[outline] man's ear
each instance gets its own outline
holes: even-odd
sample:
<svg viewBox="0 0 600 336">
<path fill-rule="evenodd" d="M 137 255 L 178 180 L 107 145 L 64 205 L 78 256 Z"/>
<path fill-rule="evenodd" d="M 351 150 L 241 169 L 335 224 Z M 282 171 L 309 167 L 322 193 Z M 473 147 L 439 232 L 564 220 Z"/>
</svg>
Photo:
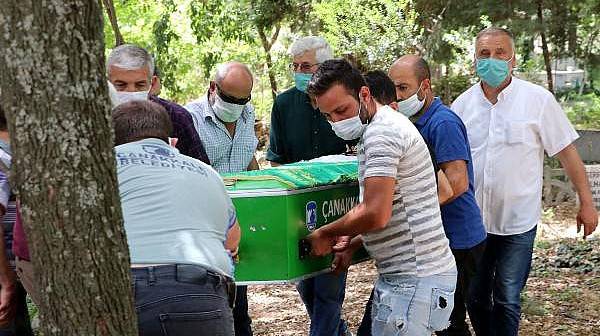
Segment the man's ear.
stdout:
<svg viewBox="0 0 600 336">
<path fill-rule="evenodd" d="M 152 95 L 158 88 L 158 81 L 159 81 L 158 77 L 153 75 L 151 78 L 150 86 L 149 90 Z"/>
<path fill-rule="evenodd" d="M 398 104 L 397 102 L 393 102 L 388 105 L 393 109 L 396 110 L 398 109 Z"/>
</svg>

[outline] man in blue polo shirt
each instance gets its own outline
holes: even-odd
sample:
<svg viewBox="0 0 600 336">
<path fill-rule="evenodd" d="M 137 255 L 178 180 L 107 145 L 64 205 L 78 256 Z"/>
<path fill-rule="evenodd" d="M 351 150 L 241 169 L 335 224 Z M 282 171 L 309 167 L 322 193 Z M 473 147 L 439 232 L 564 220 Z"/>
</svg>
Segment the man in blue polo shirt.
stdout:
<svg viewBox="0 0 600 336">
<path fill-rule="evenodd" d="M 397 60 L 389 70 L 389 74 L 394 83 L 398 100 L 398 111 L 411 119 L 425 140 L 433 150 L 437 162 L 447 177 L 453 190 L 453 196 L 440 206 L 444 228 L 457 264 L 458 276 L 454 308 L 450 320 L 451 324 L 446 330 L 436 333 L 440 335 L 470 335 L 469 329 L 465 321 L 466 315 L 466 304 L 469 299 L 469 283 L 478 271 L 485 246 L 486 232 L 474 195 L 473 170 L 471 154 L 467 133 L 464 125 L 458 116 L 442 103 L 440 99 L 434 97 L 431 85 L 429 68 L 425 60 L 415 55 L 405 55 Z"/>
</svg>

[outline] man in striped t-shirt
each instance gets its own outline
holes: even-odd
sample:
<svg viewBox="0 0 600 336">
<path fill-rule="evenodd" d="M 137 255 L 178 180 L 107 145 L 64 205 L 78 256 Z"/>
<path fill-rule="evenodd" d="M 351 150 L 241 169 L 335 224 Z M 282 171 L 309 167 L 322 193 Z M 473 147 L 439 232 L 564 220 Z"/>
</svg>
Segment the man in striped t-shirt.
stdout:
<svg viewBox="0 0 600 336">
<path fill-rule="evenodd" d="M 335 251 L 356 250 L 362 242 L 376 264 L 379 275 L 375 288 L 373 315 L 373 335 L 430 335 L 432 331 L 446 328 L 453 305 L 453 297 L 456 284 L 456 266 L 443 230 L 437 196 L 435 177 L 427 146 L 417 130 L 407 118 L 397 113 L 388 106 L 382 106 L 374 100 L 362 76 L 346 60 L 329 60 L 321 65 L 309 83 L 308 92 L 315 100 L 320 110 L 332 124 L 333 131 L 344 140 L 360 139 L 358 152 L 359 168 L 360 204 L 338 220 L 314 231 L 309 237 L 314 255 L 324 255 Z M 341 260 L 335 259 L 333 264 L 344 264 Z"/>
</svg>

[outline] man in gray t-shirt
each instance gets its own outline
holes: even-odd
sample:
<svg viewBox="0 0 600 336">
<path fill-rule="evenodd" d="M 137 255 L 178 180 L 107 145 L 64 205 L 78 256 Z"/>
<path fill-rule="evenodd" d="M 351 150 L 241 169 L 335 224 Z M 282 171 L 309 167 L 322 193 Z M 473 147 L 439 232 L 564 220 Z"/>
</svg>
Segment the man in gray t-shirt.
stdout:
<svg viewBox="0 0 600 336">
<path fill-rule="evenodd" d="M 233 335 L 233 320 L 231 306 L 234 297 L 233 264 L 229 254 L 236 252 L 239 241 L 239 231 L 232 203 L 217 172 L 201 161 L 181 154 L 167 143 L 172 126 L 168 114 L 160 105 L 146 101 L 138 100 L 119 105 L 113 111 L 113 123 L 115 131 L 117 174 L 125 229 L 129 246 L 136 306 L 140 334 L 198 335 L 199 330 L 208 335 Z"/>
<path fill-rule="evenodd" d="M 453 297 L 456 284 L 456 266 L 443 230 L 437 196 L 435 177 L 427 146 L 418 131 L 408 119 L 387 106 L 382 106 L 373 99 L 363 77 L 346 60 L 333 60 L 324 62 L 313 76 L 308 87 L 308 92 L 315 100 L 320 110 L 332 124 L 333 131 L 344 140 L 360 139 L 358 150 L 359 169 L 360 203 L 343 217 L 314 231 L 308 238 L 316 255 L 322 255 L 337 251 L 343 252 L 336 256 L 334 266 L 346 264 L 344 260 L 362 243 L 376 263 L 379 275 L 375 288 L 373 315 L 373 335 L 384 335 L 401 333 L 409 335 L 428 335 L 432 332 L 446 328 L 453 305 Z"/>
</svg>

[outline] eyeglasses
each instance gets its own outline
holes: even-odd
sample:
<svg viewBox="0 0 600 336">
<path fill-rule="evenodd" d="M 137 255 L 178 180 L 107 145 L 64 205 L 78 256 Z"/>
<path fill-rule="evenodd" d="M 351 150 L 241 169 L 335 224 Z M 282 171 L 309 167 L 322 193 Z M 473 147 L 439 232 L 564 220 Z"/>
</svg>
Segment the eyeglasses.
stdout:
<svg viewBox="0 0 600 336">
<path fill-rule="evenodd" d="M 238 105 L 244 105 L 248 103 L 251 99 L 251 95 L 247 96 L 249 97 L 239 98 L 235 97 L 225 94 L 218 84 L 216 84 L 218 96 L 225 102 Z"/>
<path fill-rule="evenodd" d="M 305 72 L 309 71 L 311 70 L 313 66 L 320 65 L 320 63 L 311 64 L 307 63 L 291 63 L 289 66 L 289 67 L 292 71 L 296 72 L 299 70 Z"/>
</svg>

